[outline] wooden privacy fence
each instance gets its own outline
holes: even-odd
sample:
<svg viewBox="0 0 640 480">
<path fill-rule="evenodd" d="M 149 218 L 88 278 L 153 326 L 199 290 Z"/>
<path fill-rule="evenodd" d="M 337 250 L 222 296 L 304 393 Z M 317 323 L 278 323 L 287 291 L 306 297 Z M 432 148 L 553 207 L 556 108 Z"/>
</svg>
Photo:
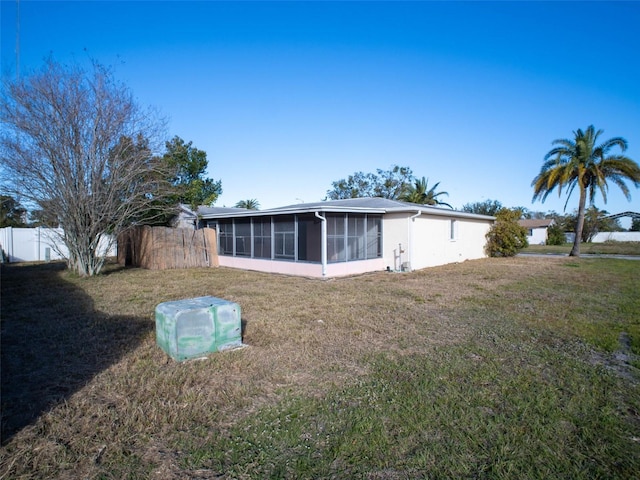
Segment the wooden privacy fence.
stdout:
<svg viewBox="0 0 640 480">
<path fill-rule="evenodd" d="M 205 228 L 197 230 L 184 228 L 176 228 L 143 226 L 134 228 L 122 233 L 118 238 L 118 262 L 122 265 L 128 265 L 157 270 L 190 268 L 195 267 L 218 267 L 216 233 L 215 229 Z"/>
</svg>

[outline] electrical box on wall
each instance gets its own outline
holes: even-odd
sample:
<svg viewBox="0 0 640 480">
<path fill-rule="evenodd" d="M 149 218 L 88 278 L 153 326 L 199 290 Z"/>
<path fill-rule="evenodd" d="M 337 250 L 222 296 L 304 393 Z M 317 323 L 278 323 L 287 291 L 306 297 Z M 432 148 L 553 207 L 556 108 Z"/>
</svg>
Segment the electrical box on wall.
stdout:
<svg viewBox="0 0 640 480">
<path fill-rule="evenodd" d="M 155 313 L 157 345 L 176 361 L 182 361 L 205 356 L 211 353 L 242 346 L 241 329 L 241 310 L 239 304 L 210 296 L 167 302 L 157 305 Z"/>
</svg>

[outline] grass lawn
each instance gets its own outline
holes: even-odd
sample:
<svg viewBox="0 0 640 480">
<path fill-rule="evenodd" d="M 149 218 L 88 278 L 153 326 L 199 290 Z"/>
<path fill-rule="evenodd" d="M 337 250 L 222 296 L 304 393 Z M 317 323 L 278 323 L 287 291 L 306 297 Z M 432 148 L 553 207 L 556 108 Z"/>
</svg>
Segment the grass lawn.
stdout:
<svg viewBox="0 0 640 480">
<path fill-rule="evenodd" d="M 613 241 L 601 243 L 582 243 L 580 249 L 581 254 L 596 254 L 601 255 L 605 254 L 622 255 L 636 255 L 640 256 L 640 242 L 622 242 Z M 557 246 L 551 245 L 532 245 L 521 251 L 525 253 L 569 254 L 573 244 L 566 244 Z"/>
<path fill-rule="evenodd" d="M 58 478 L 63 479 L 243 479 L 574 478 L 638 479 L 640 464 L 640 262 L 605 258 L 520 257 L 473 261 L 401 274 L 384 272 L 334 280 L 305 279 L 220 268 L 162 271 L 109 267 L 105 275 L 89 279 L 75 278 L 59 264 L 2 265 L 2 445 L 0 449 L 0 479 Z M 174 362 L 156 346 L 153 313 L 159 302 L 211 294 L 242 305 L 245 348 L 183 363 Z"/>
</svg>

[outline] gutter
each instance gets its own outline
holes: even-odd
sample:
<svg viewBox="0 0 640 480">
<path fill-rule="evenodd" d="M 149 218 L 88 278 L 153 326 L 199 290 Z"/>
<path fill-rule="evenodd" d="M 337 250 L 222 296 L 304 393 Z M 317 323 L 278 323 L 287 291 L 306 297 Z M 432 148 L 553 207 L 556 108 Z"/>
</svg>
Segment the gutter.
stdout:
<svg viewBox="0 0 640 480">
<path fill-rule="evenodd" d="M 234 218 L 239 218 L 261 216 L 273 216 L 294 214 L 315 213 L 320 211 L 324 212 L 347 213 L 385 214 L 390 210 L 377 208 L 355 208 L 333 207 L 309 207 L 307 208 L 275 209 L 259 210 L 250 210 L 238 209 L 239 211 L 216 213 L 204 213 L 200 215 L 202 219 Z"/>
<path fill-rule="evenodd" d="M 412 270 L 413 260 L 413 254 L 414 250 L 413 245 L 413 223 L 417 217 L 421 216 L 423 210 L 418 210 L 415 214 L 409 217 L 410 221 L 408 224 L 408 230 L 409 228 L 408 237 L 409 241 L 408 242 L 409 256 L 408 254 L 409 260 L 409 266 Z M 402 265 L 400 265 L 400 269 L 402 270 Z"/>
<path fill-rule="evenodd" d="M 314 213 L 316 218 L 318 218 L 322 221 L 321 230 L 321 254 L 322 276 L 323 278 L 326 277 L 327 257 L 327 236 L 326 217 L 321 216 L 319 212 L 315 211 Z"/>
</svg>

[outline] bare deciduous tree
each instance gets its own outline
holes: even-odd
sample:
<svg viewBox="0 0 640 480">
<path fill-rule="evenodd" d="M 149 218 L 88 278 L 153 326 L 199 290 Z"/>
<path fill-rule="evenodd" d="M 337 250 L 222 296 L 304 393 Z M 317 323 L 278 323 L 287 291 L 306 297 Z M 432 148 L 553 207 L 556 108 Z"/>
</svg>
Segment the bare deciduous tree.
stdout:
<svg viewBox="0 0 640 480">
<path fill-rule="evenodd" d="M 103 66 L 94 63 L 91 69 L 61 65 L 50 58 L 41 70 L 18 80 L 5 82 L 0 103 L 3 126 L 0 136 L 0 160 L 2 164 L 5 187 L 46 210 L 49 216 L 57 219 L 63 231 L 63 240 L 69 251 L 68 266 L 83 277 L 98 274 L 104 265 L 106 251 L 117 235 L 148 210 L 151 201 L 164 195 L 168 175 L 158 157 L 153 155 L 154 144 L 160 145 L 163 122 L 154 111 L 139 107 L 127 87 L 114 79 L 112 72 Z"/>
</svg>

